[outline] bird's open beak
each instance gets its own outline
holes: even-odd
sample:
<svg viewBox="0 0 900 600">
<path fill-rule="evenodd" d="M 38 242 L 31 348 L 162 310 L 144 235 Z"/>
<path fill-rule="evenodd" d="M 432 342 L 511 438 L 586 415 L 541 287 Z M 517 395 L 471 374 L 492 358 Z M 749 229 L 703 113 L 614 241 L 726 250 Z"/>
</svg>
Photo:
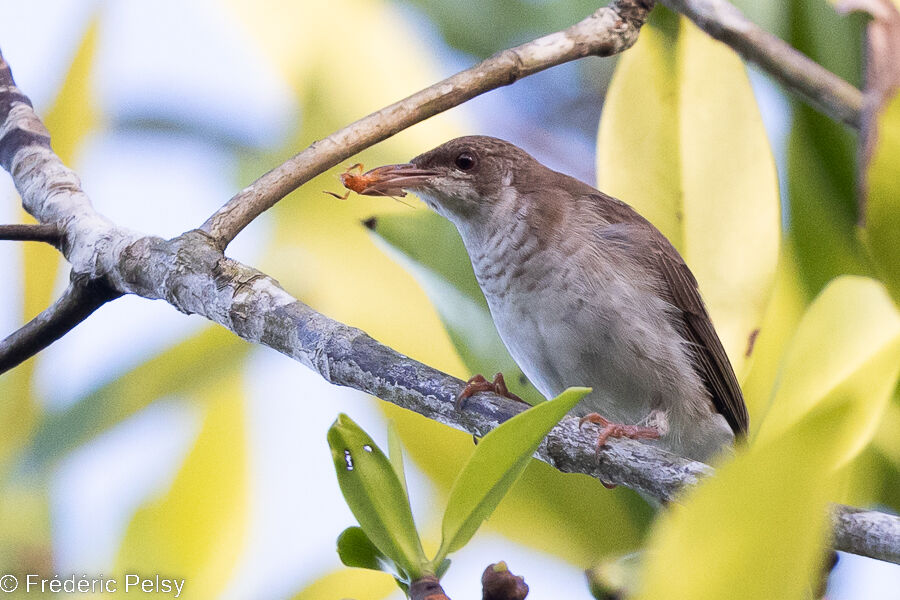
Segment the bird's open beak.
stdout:
<svg viewBox="0 0 900 600">
<path fill-rule="evenodd" d="M 421 168 L 411 163 L 380 166 L 367 172 L 361 176 L 365 183 L 365 188 L 358 193 L 368 195 L 401 196 L 405 195 L 404 190 L 415 190 L 426 184 L 433 176 L 438 175 L 436 171 Z"/>
</svg>

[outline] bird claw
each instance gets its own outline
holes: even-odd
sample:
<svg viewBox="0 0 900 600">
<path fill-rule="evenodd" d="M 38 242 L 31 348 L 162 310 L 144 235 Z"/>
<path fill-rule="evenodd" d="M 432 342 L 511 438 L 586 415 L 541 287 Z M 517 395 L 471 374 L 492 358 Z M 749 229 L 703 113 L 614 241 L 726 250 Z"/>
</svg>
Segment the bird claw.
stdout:
<svg viewBox="0 0 900 600">
<path fill-rule="evenodd" d="M 657 439 L 661 436 L 659 429 L 652 427 L 620 424 L 611 422 L 607 419 L 596 413 L 591 413 L 581 418 L 579 422 L 579 429 L 588 422 L 600 425 L 601 429 L 597 441 L 597 448 L 598 452 L 606 443 L 609 438 L 652 439 Z"/>
<path fill-rule="evenodd" d="M 610 437 L 616 438 L 645 439 L 656 439 L 660 437 L 660 432 L 657 428 L 651 427 L 613 423 L 608 420 L 597 413 L 591 413 L 582 417 L 579 421 L 579 429 L 581 429 L 585 423 L 591 423 L 600 425 L 601 429 L 597 439 L 596 450 L 598 457 L 602 448 Z M 608 489 L 613 489 L 618 486 L 614 484 L 610 484 L 600 480 L 601 484 Z"/>
<path fill-rule="evenodd" d="M 520 402 L 525 402 L 521 398 L 508 390 L 502 373 L 498 373 L 494 376 L 493 381 L 488 381 L 482 374 L 477 374 L 468 380 L 464 388 L 457 397 L 455 403 L 455 407 L 457 411 L 462 410 L 465 400 L 476 393 L 484 391 L 490 391 L 498 395 Z"/>
</svg>

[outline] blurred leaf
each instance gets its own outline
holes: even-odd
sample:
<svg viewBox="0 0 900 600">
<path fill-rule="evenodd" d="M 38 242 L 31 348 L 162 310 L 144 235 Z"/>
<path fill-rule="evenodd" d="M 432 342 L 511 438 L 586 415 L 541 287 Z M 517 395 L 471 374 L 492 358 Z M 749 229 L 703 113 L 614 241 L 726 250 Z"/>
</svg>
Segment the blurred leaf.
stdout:
<svg viewBox="0 0 900 600">
<path fill-rule="evenodd" d="M 839 479 L 833 469 L 868 443 L 885 405 L 877 396 L 884 390 L 885 372 L 897 372 L 900 347 L 900 321 L 880 284 L 865 279 L 844 277 L 831 284 L 811 306 L 800 325 L 789 350 L 776 398 L 759 434 L 749 448 L 740 450 L 735 460 L 719 468 L 716 475 L 687 493 L 683 503 L 672 507 L 660 521 L 648 547 L 646 568 L 639 598 L 704 599 L 806 598 L 820 572 L 827 526 L 826 505 L 837 494 Z M 893 331 L 894 342 L 873 331 L 874 323 Z M 805 372 L 813 372 L 825 382 L 821 384 Z M 858 337 L 851 333 L 856 327 L 862 330 Z"/>
<path fill-rule="evenodd" d="M 813 297 L 833 278 L 841 274 L 869 275 L 871 271 L 864 250 L 857 237 L 857 212 L 854 187 L 855 139 L 846 129 L 805 106 L 796 106 L 793 126 L 788 139 L 788 188 L 790 199 L 790 221 L 789 234 L 794 244 L 801 276 L 808 294 Z"/>
<path fill-rule="evenodd" d="M 739 8 L 751 21 L 759 25 L 767 31 L 779 37 L 783 38 L 787 36 L 788 24 L 789 3 L 782 0 L 733 0 L 732 4 Z"/>
<path fill-rule="evenodd" d="M 367 536 L 380 552 L 395 562 L 403 571 L 401 579 L 419 579 L 427 562 L 413 519 L 408 498 L 388 459 L 370 437 L 345 414 L 340 414 L 329 430 L 327 436 L 340 488 L 348 505 Z"/>
<path fill-rule="evenodd" d="M 87 136 L 101 125 L 101 117 L 94 88 L 95 81 L 94 74 L 100 28 L 100 16 L 96 12 L 90 20 L 53 104 L 42 118 L 51 135 L 53 150 L 65 164 L 71 167 L 77 158 L 78 153 Z"/>
<path fill-rule="evenodd" d="M 471 373 L 504 373 L 509 379 L 511 389 L 530 403 L 535 404 L 543 400 L 539 392 L 529 384 L 521 370 L 509 354 L 498 333 L 491 317 L 487 304 L 475 278 L 468 255 L 455 228 L 449 221 L 430 211 L 412 215 L 386 215 L 367 222 L 380 239 L 387 243 L 381 245 L 387 253 L 414 275 L 437 309 L 454 345 Z"/>
<path fill-rule="evenodd" d="M 885 455 L 879 447 L 877 439 L 847 466 L 848 478 L 847 488 L 842 495 L 836 498 L 836 501 L 853 506 L 886 508 L 890 511 L 896 513 L 900 512 L 900 489 L 896 482 L 900 480 L 900 464 Z"/>
<path fill-rule="evenodd" d="M 472 537 L 485 519 L 489 517 L 513 484 L 521 475 L 540 443 L 551 429 L 589 392 L 589 388 L 574 387 L 568 389 L 553 400 L 538 405 L 510 419 L 486 435 L 479 443 L 474 453 L 458 477 L 451 491 L 443 520 L 441 546 L 433 562 L 439 564 L 450 553 L 462 548 Z"/>
<path fill-rule="evenodd" d="M 457 0 L 413 0 L 412 4 L 421 9 L 437 27 L 447 43 L 457 49 L 483 59 L 505 48 L 523 43 L 529 39 L 565 28 L 586 17 L 598 8 L 597 4 L 588 0 L 565 1 L 559 0 L 536 2 L 524 0 L 498 0 L 474 3 Z"/>
<path fill-rule="evenodd" d="M 808 294 L 814 297 L 835 276 L 846 273 L 868 275 L 871 271 L 856 235 L 857 211 L 855 195 L 856 134 L 844 125 L 834 121 L 802 103 L 794 102 L 792 127 L 788 141 L 788 187 L 790 215 L 789 232 L 794 242 L 801 274 Z M 865 19 L 858 15 L 847 17 L 838 16 L 829 4 L 820 0 L 792 0 L 789 4 L 790 43 L 812 59 L 855 85 L 860 85 L 862 37 Z"/>
<path fill-rule="evenodd" d="M 293 596 L 292 600 L 335 600 L 339 598 L 352 598 L 356 600 L 380 600 L 387 597 L 398 590 L 391 576 L 370 570 L 343 569 L 329 573 L 309 584 L 302 590 Z"/>
<path fill-rule="evenodd" d="M 879 272 L 898 306 L 900 306 L 900 174 L 900 109 L 900 92 L 889 101 L 877 118 L 877 140 L 867 174 L 867 196 L 864 201 L 866 207 L 865 238 Z"/>
<path fill-rule="evenodd" d="M 702 294 L 737 374 L 743 375 L 748 346 L 759 328 L 771 293 L 778 257 L 780 230 L 779 191 L 774 161 L 755 99 L 740 58 L 728 47 L 708 37 L 687 20 L 657 6 L 634 48 L 623 54 L 612 81 L 601 118 L 598 142 L 598 187 L 633 206 L 660 229 L 678 249 L 698 279 Z"/>
<path fill-rule="evenodd" d="M 616 600 L 632 597 L 637 590 L 643 555 L 642 553 L 632 553 L 627 555 L 606 560 L 586 571 L 589 587 L 592 595 L 599 600 Z"/>
<path fill-rule="evenodd" d="M 895 388 L 900 367 L 900 315 L 881 284 L 869 279 L 850 276 L 844 276 L 829 284 L 812 304 L 804 316 L 784 358 L 772 404 L 758 433 L 757 442 L 763 442 L 784 434 L 807 415 L 835 403 L 849 405 L 844 414 L 849 421 L 828 436 L 834 446 L 844 449 L 845 453 L 838 458 L 838 465 L 845 463 L 859 453 L 875 432 L 880 418 Z M 857 436 L 852 439 L 841 439 L 840 431 Z M 856 398 L 856 402 L 848 403 L 847 398 Z"/>
<path fill-rule="evenodd" d="M 337 543 L 337 551 L 342 563 L 346 566 L 394 573 L 394 566 L 391 560 L 377 549 L 360 526 L 352 526 L 344 530 L 338 538 Z"/>
<path fill-rule="evenodd" d="M 809 302 L 800 278 L 796 256 L 791 242 L 788 238 L 782 242 L 781 250 L 773 293 L 760 326 L 760 331 L 754 343 L 754 348 L 749 371 L 742 384 L 745 400 L 750 415 L 751 431 L 755 431 L 770 403 L 785 350 L 797 327 Z"/>
<path fill-rule="evenodd" d="M 25 455 L 25 460 L 29 467 L 43 472 L 72 450 L 133 415 L 157 399 L 170 395 L 190 395 L 212 384 L 236 369 L 246 357 L 252 346 L 223 327 L 210 327 L 151 358 L 73 403 L 69 408 L 46 416 L 32 435 L 30 447 Z"/>
<path fill-rule="evenodd" d="M 54 101 L 42 119 L 52 135 L 53 149 L 65 164 L 72 165 L 78 150 L 87 136 L 97 126 L 96 103 L 93 92 L 93 79 L 99 19 L 95 14 L 89 22 Z M 32 358 L 21 365 L 11 374 L 5 375 L 0 382 L 0 396 L 6 400 L 0 404 L 0 475 L 7 469 L 8 462 L 28 439 L 35 424 L 39 411 L 32 394 L 32 380 L 36 358 Z M 23 260 L 22 271 L 24 275 L 23 306 L 23 322 L 31 319 L 51 304 L 61 259 L 58 251 L 46 244 L 27 243 L 21 245 Z M 33 218 L 21 209 L 22 222 L 34 222 Z"/>
<path fill-rule="evenodd" d="M 893 400 L 889 404 L 879 425 L 879 429 L 873 442 L 876 448 L 890 460 L 900 469 L 900 387 L 895 391 Z"/>
<path fill-rule="evenodd" d="M 408 489 L 405 472 L 402 445 L 395 423 L 389 420 L 387 431 L 389 455 L 389 460 L 394 470 L 398 480 L 403 488 L 404 492 L 408 498 Z"/>
<path fill-rule="evenodd" d="M 789 13 L 786 17 L 790 27 L 789 43 L 826 68 L 857 87 L 861 86 L 861 66 L 863 62 L 863 31 L 866 20 L 861 15 L 841 16 L 836 13 L 830 3 L 822 0 L 792 0 L 788 3 Z"/>
<path fill-rule="evenodd" d="M 639 599 L 699 600 L 728 598 L 732 600 L 757 600 L 761 598 L 804 599 L 822 560 L 827 527 L 826 506 L 836 483 L 829 469 L 836 449 L 831 433 L 837 429 L 846 431 L 842 424 L 851 403 L 865 399 L 849 398 L 846 404 L 833 404 L 807 416 L 787 434 L 779 436 L 767 444 L 757 444 L 739 453 L 735 460 L 717 469 L 716 475 L 688 492 L 682 503 L 672 505 L 657 524 L 646 551 Z"/>
<path fill-rule="evenodd" d="M 42 482 L 20 477 L 4 486 L 0 500 L 0 573 L 50 573 L 54 568 L 54 554 L 51 521 L 51 502 L 47 488 L 41 486 Z"/>
<path fill-rule="evenodd" d="M 150 502 L 139 510 L 129 525 L 116 562 L 115 573 L 164 574 L 186 580 L 184 598 L 212 598 L 223 592 L 242 553 L 247 521 L 247 446 L 242 391 L 242 379 L 238 373 L 218 380 L 202 391 L 208 409 L 199 435 L 170 489 L 163 498 Z"/>
</svg>

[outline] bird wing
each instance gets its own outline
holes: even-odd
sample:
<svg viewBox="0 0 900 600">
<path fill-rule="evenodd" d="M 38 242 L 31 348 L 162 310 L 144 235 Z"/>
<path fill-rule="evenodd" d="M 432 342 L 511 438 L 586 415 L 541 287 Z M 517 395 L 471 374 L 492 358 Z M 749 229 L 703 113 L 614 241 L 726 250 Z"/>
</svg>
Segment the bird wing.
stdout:
<svg viewBox="0 0 900 600">
<path fill-rule="evenodd" d="M 716 409 L 724 416 L 736 435 L 745 435 L 749 427 L 749 418 L 740 387 L 724 348 L 715 330 L 699 292 L 697 281 L 679 253 L 658 229 L 623 202 L 605 195 L 592 194 L 598 203 L 604 205 L 604 218 L 618 231 L 616 237 L 635 243 L 649 245 L 651 252 L 639 256 L 649 255 L 648 261 L 640 260 L 641 264 L 653 272 L 662 283 L 659 291 L 668 302 L 679 309 L 681 318 L 681 332 L 691 344 L 693 362 L 711 395 Z M 622 227 L 632 230 L 635 235 L 623 235 Z"/>
</svg>

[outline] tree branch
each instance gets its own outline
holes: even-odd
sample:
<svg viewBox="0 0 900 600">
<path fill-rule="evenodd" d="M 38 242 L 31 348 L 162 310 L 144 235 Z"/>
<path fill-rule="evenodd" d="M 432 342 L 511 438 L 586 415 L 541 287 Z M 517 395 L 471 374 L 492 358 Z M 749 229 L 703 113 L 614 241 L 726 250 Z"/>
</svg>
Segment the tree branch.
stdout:
<svg viewBox="0 0 900 600">
<path fill-rule="evenodd" d="M 613 0 L 610 4 L 569 28 L 501 52 L 478 64 L 365 117 L 318 141 L 263 176 L 234 196 L 202 225 L 201 229 L 210 234 L 222 250 L 249 223 L 303 183 L 364 149 L 432 116 L 456 106 L 490 90 L 513 83 L 517 80 L 560 64 L 589 56 L 610 56 L 621 52 L 632 46 L 655 0 Z"/>
<path fill-rule="evenodd" d="M 121 295 L 111 290 L 101 282 L 88 280 L 84 278 L 74 278 L 56 302 L 19 329 L 0 342 L 0 374 L 12 369 L 44 349 L 70 331 L 106 302 Z"/>
<path fill-rule="evenodd" d="M 263 176 L 234 196 L 202 225 L 201 229 L 211 235 L 222 250 L 249 223 L 299 186 L 364 149 L 432 116 L 461 104 L 481 94 L 554 66 L 589 56 L 610 56 L 631 48 L 655 0 L 613 0 L 609 6 L 601 8 L 589 17 L 567 29 L 501 52 L 482 62 L 361 119 L 316 142 Z M 747 60 L 757 64 L 794 93 L 831 118 L 859 128 L 862 95 L 859 90 L 778 38 L 749 21 L 738 9 L 724 0 L 660 0 L 664 4 L 688 17 L 711 36 L 729 45 Z"/>
<path fill-rule="evenodd" d="M 818 110 L 835 120 L 859 129 L 862 106 L 862 93 L 852 85 L 807 57 L 782 40 L 748 20 L 735 6 L 724 0 L 659 0 L 663 4 L 686 16 L 712 37 L 729 45 L 745 59 L 758 65 L 788 89 L 795 93 Z"/>
<path fill-rule="evenodd" d="M 61 241 L 61 234 L 59 228 L 54 224 L 13 224 L 11 225 L 0 225 L 0 240 L 19 241 L 37 241 L 44 242 L 59 248 Z"/>
</svg>

